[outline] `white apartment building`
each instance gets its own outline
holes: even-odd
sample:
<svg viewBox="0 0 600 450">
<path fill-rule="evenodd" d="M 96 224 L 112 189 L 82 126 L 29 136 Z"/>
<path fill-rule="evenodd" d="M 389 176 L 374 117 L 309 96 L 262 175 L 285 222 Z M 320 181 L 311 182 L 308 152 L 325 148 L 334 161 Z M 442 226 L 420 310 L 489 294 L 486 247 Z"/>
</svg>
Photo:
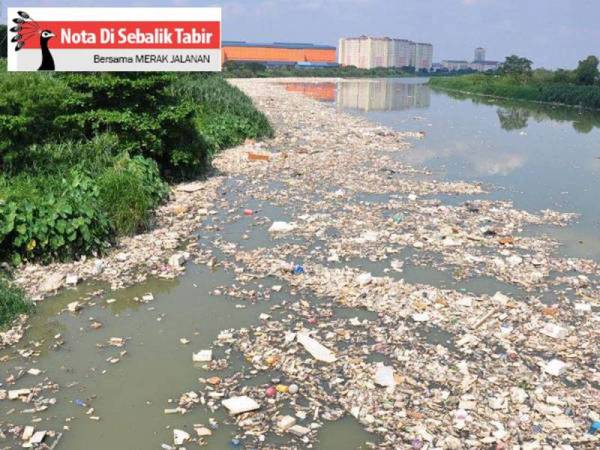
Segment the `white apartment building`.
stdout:
<svg viewBox="0 0 600 450">
<path fill-rule="evenodd" d="M 388 67 L 405 67 L 414 66 L 414 51 L 413 53 L 414 43 L 405 39 L 392 39 L 390 45 Z"/>
<path fill-rule="evenodd" d="M 370 69 L 380 67 L 402 67 L 411 66 L 418 70 L 424 69 L 428 70 L 432 67 L 433 49 L 432 44 L 418 43 L 403 39 L 378 38 L 363 36 L 356 38 L 343 38 L 339 40 L 338 61 L 341 66 L 355 66 L 359 68 Z"/>
<path fill-rule="evenodd" d="M 416 71 L 423 70 L 430 70 L 432 65 L 433 55 L 433 45 L 426 43 L 415 43 L 415 55 L 414 66 Z"/>
</svg>

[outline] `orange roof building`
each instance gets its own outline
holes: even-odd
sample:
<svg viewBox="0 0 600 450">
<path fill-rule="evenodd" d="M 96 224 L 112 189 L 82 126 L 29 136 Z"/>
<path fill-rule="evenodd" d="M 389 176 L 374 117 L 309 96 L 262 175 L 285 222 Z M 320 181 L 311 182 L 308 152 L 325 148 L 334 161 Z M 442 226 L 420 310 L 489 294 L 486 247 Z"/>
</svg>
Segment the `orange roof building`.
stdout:
<svg viewBox="0 0 600 450">
<path fill-rule="evenodd" d="M 311 66 L 322 67 L 337 66 L 337 58 L 336 47 L 323 45 L 317 45 L 305 43 L 281 43 L 277 42 L 272 44 L 250 43 L 239 41 L 222 41 L 222 60 L 224 64 L 229 61 L 246 62 L 255 62 L 271 66 Z"/>
</svg>

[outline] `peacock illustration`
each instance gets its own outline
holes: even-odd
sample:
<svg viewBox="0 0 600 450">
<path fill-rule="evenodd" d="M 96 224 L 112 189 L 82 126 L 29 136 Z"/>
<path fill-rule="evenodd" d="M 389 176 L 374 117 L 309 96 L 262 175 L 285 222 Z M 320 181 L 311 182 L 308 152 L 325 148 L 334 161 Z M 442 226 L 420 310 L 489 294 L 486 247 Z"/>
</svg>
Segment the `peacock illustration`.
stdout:
<svg viewBox="0 0 600 450">
<path fill-rule="evenodd" d="M 16 25 L 9 30 L 17 34 L 10 41 L 16 43 L 15 52 L 23 48 L 28 40 L 39 35 L 42 61 L 38 71 L 55 71 L 55 65 L 54 60 L 49 48 L 49 41 L 56 35 L 50 30 L 40 30 L 40 25 L 24 11 L 18 11 L 18 17 L 12 20 Z"/>
</svg>

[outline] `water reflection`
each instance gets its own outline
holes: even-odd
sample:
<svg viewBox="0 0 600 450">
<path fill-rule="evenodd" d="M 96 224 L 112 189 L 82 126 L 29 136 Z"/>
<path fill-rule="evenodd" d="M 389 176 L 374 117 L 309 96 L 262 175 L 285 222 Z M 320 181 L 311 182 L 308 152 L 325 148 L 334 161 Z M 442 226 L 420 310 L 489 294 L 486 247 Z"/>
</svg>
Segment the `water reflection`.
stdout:
<svg viewBox="0 0 600 450">
<path fill-rule="evenodd" d="M 528 122 L 530 115 L 529 111 L 523 108 L 500 108 L 496 111 L 500 122 L 501 128 L 508 131 L 515 130 L 523 129 L 528 126 Z"/>
<path fill-rule="evenodd" d="M 348 109 L 356 109 L 362 111 L 396 111 L 417 108 L 426 108 L 430 106 L 430 90 L 429 86 L 419 83 L 406 83 L 371 81 L 343 81 L 339 83 L 337 90 L 336 103 L 338 107 Z"/>
<path fill-rule="evenodd" d="M 529 126 L 531 120 L 539 123 L 550 120 L 557 122 L 570 122 L 574 130 L 580 133 L 585 134 L 589 133 L 595 128 L 600 128 L 600 115 L 598 111 L 584 110 L 578 108 L 534 103 L 484 97 L 469 96 L 461 93 L 442 91 L 445 95 L 458 100 L 468 100 L 474 104 L 491 105 L 499 106 L 497 113 L 502 129 L 508 131 L 524 129 Z"/>
<path fill-rule="evenodd" d="M 334 102 L 336 97 L 336 83 L 330 82 L 320 82 L 316 83 L 306 82 L 300 83 L 285 83 L 284 85 L 287 91 L 299 93 L 319 101 L 330 102 Z"/>
</svg>

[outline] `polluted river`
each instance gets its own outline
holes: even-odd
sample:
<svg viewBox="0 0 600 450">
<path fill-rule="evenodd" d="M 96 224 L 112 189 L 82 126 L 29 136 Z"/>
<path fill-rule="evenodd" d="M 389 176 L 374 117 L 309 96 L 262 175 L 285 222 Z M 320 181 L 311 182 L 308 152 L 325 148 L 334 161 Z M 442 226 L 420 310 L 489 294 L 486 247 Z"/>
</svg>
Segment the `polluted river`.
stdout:
<svg viewBox="0 0 600 450">
<path fill-rule="evenodd" d="M 429 89 L 422 78 L 391 80 L 233 80 L 267 114 L 277 132 L 274 140 L 248 143 L 218 155 L 208 179 L 175 187 L 172 200 L 160 212 L 159 231 L 132 250 L 125 246 L 103 261 L 87 261 L 24 273 L 19 282 L 40 300 L 20 341 L 0 351 L 0 448 L 54 448 L 58 450 L 225 448 L 303 448 L 326 449 L 597 448 L 599 441 L 593 427 L 600 422 L 599 330 L 600 294 L 600 114 L 570 108 L 467 97 Z M 56 296 L 39 287 L 60 273 Z M 134 261 L 123 283 L 118 266 Z M 161 241 L 174 228 L 180 232 L 168 245 Z"/>
</svg>

